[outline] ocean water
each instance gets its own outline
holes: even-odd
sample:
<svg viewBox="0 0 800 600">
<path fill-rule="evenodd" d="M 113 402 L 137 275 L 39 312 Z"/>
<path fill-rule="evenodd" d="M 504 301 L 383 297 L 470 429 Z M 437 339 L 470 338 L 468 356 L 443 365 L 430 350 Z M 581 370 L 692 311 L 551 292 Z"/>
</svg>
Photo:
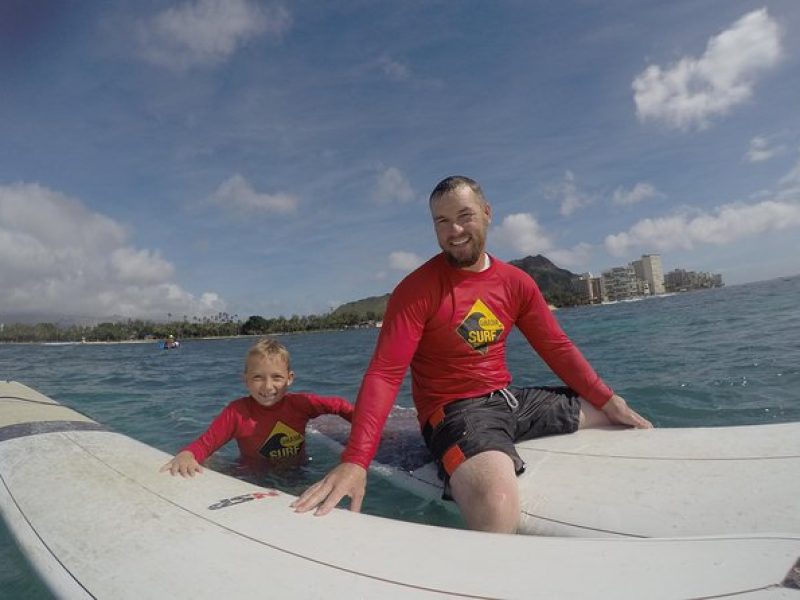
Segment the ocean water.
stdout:
<svg viewBox="0 0 800 600">
<path fill-rule="evenodd" d="M 602 377 L 635 408 L 660 427 L 720 426 L 800 421 L 800 276 L 617 304 L 558 310 L 556 316 Z M 215 340 L 185 340 L 178 351 L 163 351 L 155 344 L 83 345 L 0 345 L 0 378 L 20 381 L 122 433 L 173 454 L 198 435 L 228 401 L 245 393 L 241 380 L 243 357 L 253 338 Z M 296 378 L 293 388 L 354 398 L 374 346 L 378 330 L 353 330 L 280 336 L 292 354 Z M 312 435 L 308 443 L 311 460 L 307 466 L 289 475 L 243 473 L 237 465 L 235 444 L 230 444 L 211 458 L 210 467 L 297 494 L 336 464 L 337 457 Z M 373 476 L 370 480 L 364 510 L 373 514 L 439 525 L 461 527 L 460 521 L 436 504 L 424 502 Z M 22 556 L 4 525 L 0 520 L 0 599 L 50 597 Z M 516 333 L 509 339 L 508 360 L 516 385 L 557 384 L 557 379 L 528 347 L 524 339 Z M 411 407 L 408 381 L 397 398 L 400 406 Z"/>
</svg>

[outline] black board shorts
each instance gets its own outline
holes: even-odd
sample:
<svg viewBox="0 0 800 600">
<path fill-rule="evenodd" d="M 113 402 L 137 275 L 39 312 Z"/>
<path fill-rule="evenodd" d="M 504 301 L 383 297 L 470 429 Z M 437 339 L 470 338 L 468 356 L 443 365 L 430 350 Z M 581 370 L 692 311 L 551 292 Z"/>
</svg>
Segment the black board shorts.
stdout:
<svg viewBox="0 0 800 600">
<path fill-rule="evenodd" d="M 580 414 L 580 399 L 577 393 L 568 387 L 510 387 L 505 390 L 499 390 L 485 396 L 454 401 L 435 413 L 423 428 L 423 436 L 426 444 L 439 465 L 439 474 L 444 483 L 443 499 L 452 500 L 448 478 L 465 460 L 482 452 L 494 450 L 506 453 L 513 461 L 516 474 L 521 474 L 526 466 L 516 450 L 515 443 L 549 435 L 572 433 L 578 429 Z"/>
</svg>

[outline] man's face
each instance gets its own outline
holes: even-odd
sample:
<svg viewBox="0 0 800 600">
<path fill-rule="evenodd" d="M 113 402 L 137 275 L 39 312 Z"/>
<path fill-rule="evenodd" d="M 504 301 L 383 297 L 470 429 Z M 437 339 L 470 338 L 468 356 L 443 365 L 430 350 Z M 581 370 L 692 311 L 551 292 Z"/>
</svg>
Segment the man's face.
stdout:
<svg viewBox="0 0 800 600">
<path fill-rule="evenodd" d="M 439 245 L 453 266 L 471 270 L 480 270 L 483 265 L 481 261 L 485 247 L 486 234 L 491 217 L 491 207 L 483 201 L 467 186 L 461 186 L 433 201 L 430 208 Z"/>
</svg>

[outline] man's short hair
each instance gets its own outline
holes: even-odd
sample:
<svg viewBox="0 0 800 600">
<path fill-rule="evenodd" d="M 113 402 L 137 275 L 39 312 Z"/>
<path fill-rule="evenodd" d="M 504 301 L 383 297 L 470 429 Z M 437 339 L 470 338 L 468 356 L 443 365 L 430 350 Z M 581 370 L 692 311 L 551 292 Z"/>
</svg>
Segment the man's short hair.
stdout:
<svg viewBox="0 0 800 600">
<path fill-rule="evenodd" d="M 429 200 L 429 205 L 443 196 L 463 186 L 469 187 L 473 192 L 483 203 L 487 201 L 480 186 L 476 181 L 468 177 L 455 175 L 447 177 L 438 183 L 431 193 Z"/>
</svg>

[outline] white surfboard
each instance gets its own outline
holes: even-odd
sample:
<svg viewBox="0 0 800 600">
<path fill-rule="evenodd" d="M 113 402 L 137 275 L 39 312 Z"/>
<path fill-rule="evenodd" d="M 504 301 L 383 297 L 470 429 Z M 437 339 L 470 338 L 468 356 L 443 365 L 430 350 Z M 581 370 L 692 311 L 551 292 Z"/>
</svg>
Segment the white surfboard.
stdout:
<svg viewBox="0 0 800 600">
<path fill-rule="evenodd" d="M 48 586 L 61 598 L 376 598 L 671 598 L 800 598 L 800 535 L 790 534 L 682 539 L 581 539 L 487 534 L 407 523 L 337 510 L 325 518 L 296 514 L 288 507 L 294 497 L 209 471 L 188 480 L 157 472 L 169 455 L 110 430 L 16 382 L 0 382 L 0 511 L 21 548 Z"/>
<path fill-rule="evenodd" d="M 594 536 L 663 537 L 776 532 L 782 531 L 800 534 L 800 423 L 749 426 L 639 430 L 625 429 L 593 429 L 560 436 L 552 436 L 518 444 L 517 449 L 527 466 L 519 481 L 522 508 L 520 529 L 521 533 L 561 536 Z M 441 498 L 442 484 L 421 439 L 413 410 L 393 410 L 372 470 L 392 482 L 424 498 L 435 500 Z M 334 450 L 341 450 L 349 430 L 332 419 L 320 418 L 311 423 Z M 455 511 L 454 502 L 444 503 Z"/>
</svg>

